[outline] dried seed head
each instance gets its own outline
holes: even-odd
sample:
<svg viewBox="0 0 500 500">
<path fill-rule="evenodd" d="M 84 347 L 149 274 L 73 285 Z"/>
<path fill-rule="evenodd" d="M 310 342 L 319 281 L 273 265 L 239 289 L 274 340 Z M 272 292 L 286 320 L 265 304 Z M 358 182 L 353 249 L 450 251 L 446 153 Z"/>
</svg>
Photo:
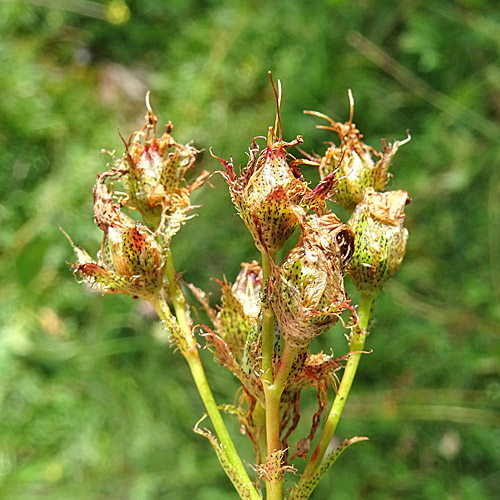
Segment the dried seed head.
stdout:
<svg viewBox="0 0 500 500">
<path fill-rule="evenodd" d="M 163 266 L 161 248 L 156 242 L 148 229 L 138 223 L 123 230 L 117 231 L 111 228 L 106 232 L 97 260 L 93 260 L 83 249 L 74 246 L 70 239 L 79 261 L 72 266 L 83 280 L 103 293 L 121 293 L 146 300 L 152 300 L 162 286 Z M 84 261 L 81 256 L 85 253 L 88 258 Z"/>
<path fill-rule="evenodd" d="M 205 170 L 192 182 L 187 184 L 185 180 L 187 172 L 194 167 L 198 151 L 190 145 L 181 145 L 176 142 L 171 134 L 173 126 L 170 122 L 166 124 L 166 129 L 162 136 L 157 138 L 156 131 L 157 117 L 153 112 L 149 103 L 149 92 L 146 98 L 148 111 L 146 118 L 146 124 L 138 131 L 133 134 L 126 146 L 126 151 L 121 160 L 117 161 L 117 167 L 116 171 L 120 176 L 120 181 L 124 187 L 127 197 L 125 202 L 128 207 L 140 212 L 146 225 L 154 231 L 164 232 L 171 237 L 188 217 L 187 212 L 191 209 L 190 196 L 193 190 L 201 186 L 209 174 Z"/>
<path fill-rule="evenodd" d="M 230 370 L 241 382 L 246 393 L 264 405 L 263 386 L 257 374 L 259 369 L 261 357 L 261 349 L 258 319 L 260 315 L 261 303 L 262 275 L 261 267 L 255 260 L 250 263 L 241 263 L 242 269 L 232 286 L 226 282 L 221 282 L 222 288 L 222 303 L 217 314 L 211 314 L 216 331 L 205 327 L 206 332 L 204 335 L 215 352 L 215 360 Z"/>
<path fill-rule="evenodd" d="M 308 111 L 304 112 L 328 120 L 329 126 L 317 126 L 317 128 L 331 130 L 339 134 L 340 144 L 337 148 L 333 143 L 319 162 L 320 175 L 323 178 L 335 172 L 335 177 L 338 181 L 336 187 L 337 191 L 335 200 L 351 213 L 361 200 L 364 191 L 367 187 L 371 187 L 378 191 L 384 191 L 390 177 L 388 170 L 393 157 L 399 148 L 411 140 L 409 135 L 405 140 L 386 145 L 383 140 L 383 151 L 379 152 L 362 142 L 363 136 L 352 121 L 354 109 L 354 102 L 351 91 L 349 89 L 350 111 L 350 120 L 346 123 L 335 122 L 327 116 L 317 112 Z"/>
<path fill-rule="evenodd" d="M 235 173 L 233 164 L 219 158 L 226 171 L 220 172 L 228 183 L 232 200 L 251 234 L 258 249 L 273 254 L 281 248 L 299 224 L 296 212 L 297 207 L 314 210 L 318 215 L 326 211 L 325 199 L 331 194 L 335 181 L 331 176 L 319 184 L 315 189 L 311 190 L 297 168 L 302 164 L 311 162 L 294 158 L 286 149 L 303 143 L 302 135 L 290 142 L 283 142 L 282 137 L 280 115 L 281 85 L 278 94 L 273 83 L 277 104 L 277 117 L 275 127 L 269 127 L 267 137 L 267 148 L 261 152 L 254 139 L 249 150 L 249 161 L 238 177 Z"/>
<path fill-rule="evenodd" d="M 122 293 L 147 300 L 151 300 L 161 288 L 163 279 L 163 265 L 162 248 L 156 241 L 150 230 L 141 224 L 134 221 L 121 211 L 122 199 L 115 200 L 112 187 L 105 184 L 107 174 L 99 174 L 94 189 L 94 214 L 96 222 L 104 233 L 101 249 L 96 260 L 92 259 L 85 250 L 75 246 L 68 236 L 79 261 L 73 265 L 74 271 L 82 277 L 83 281 L 88 283 L 103 293 Z"/>
<path fill-rule="evenodd" d="M 285 339 L 293 345 L 300 347 L 307 346 L 315 336 L 320 335 L 336 323 L 341 312 L 349 306 L 343 284 L 343 272 L 353 253 L 354 236 L 348 227 L 342 224 L 334 214 L 329 213 L 321 216 L 304 214 L 301 220 L 302 233 L 298 243 L 289 253 L 279 267 L 274 267 L 268 287 L 268 295 L 281 326 Z"/>
<path fill-rule="evenodd" d="M 294 141 L 286 143 L 278 139 L 270 142 L 265 150 L 259 153 L 258 147 L 253 143 L 254 148 L 250 150 L 250 157 L 247 165 L 238 178 L 231 163 L 219 158 L 226 170 L 221 173 L 228 183 L 232 200 L 251 234 L 258 249 L 274 253 L 281 248 L 297 226 L 297 219 L 294 212 L 294 205 L 300 203 L 309 191 L 307 185 L 298 172 L 294 172 L 287 160 L 286 148 L 302 142 L 301 136 Z M 274 138 L 274 130 L 270 127 L 269 134 L 270 139 Z"/>
<path fill-rule="evenodd" d="M 379 292 L 386 281 L 396 273 L 400 266 L 404 256 L 408 235 L 408 231 L 403 226 L 405 216 L 404 207 L 410 200 L 407 192 L 402 190 L 383 193 L 376 192 L 371 188 L 367 188 L 361 201 L 347 223 L 355 234 L 355 249 L 348 272 L 349 277 L 358 290 L 362 293 L 371 295 Z"/>
</svg>

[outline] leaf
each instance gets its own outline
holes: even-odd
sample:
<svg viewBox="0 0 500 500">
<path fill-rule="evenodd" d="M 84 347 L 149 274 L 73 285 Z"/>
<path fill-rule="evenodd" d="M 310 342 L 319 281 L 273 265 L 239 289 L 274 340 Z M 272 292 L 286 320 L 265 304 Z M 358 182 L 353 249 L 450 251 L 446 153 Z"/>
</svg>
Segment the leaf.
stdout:
<svg viewBox="0 0 500 500">
<path fill-rule="evenodd" d="M 362 441 L 368 440 L 368 438 L 355 436 L 342 442 L 339 446 L 329 453 L 314 472 L 312 476 L 306 477 L 302 477 L 296 489 L 292 491 L 287 500 L 304 500 L 308 499 L 314 489 L 322 478 L 339 457 L 343 451 L 352 444 Z"/>
<path fill-rule="evenodd" d="M 202 429 L 198 427 L 199 423 L 206 417 L 206 415 L 199 421 L 198 421 L 194 428 L 194 432 L 203 436 L 209 440 L 213 447 L 220 463 L 242 500 L 252 500 L 251 489 L 251 484 L 242 483 L 236 472 L 234 467 L 229 460 L 223 447 L 217 440 L 215 436 L 206 428 Z"/>
</svg>

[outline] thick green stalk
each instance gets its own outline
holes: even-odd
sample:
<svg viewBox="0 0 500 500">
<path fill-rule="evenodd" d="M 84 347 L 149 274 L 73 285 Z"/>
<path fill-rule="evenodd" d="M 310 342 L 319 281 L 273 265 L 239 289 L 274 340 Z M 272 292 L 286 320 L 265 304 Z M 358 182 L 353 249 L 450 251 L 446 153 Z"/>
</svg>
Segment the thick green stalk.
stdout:
<svg viewBox="0 0 500 500">
<path fill-rule="evenodd" d="M 296 358 L 301 349 L 301 348 L 291 346 L 286 340 L 285 342 L 279 365 L 273 381 L 273 386 L 281 389 L 281 394 L 286 387 L 286 386 L 291 371 Z"/>
<path fill-rule="evenodd" d="M 240 484 L 244 485 L 249 494 L 249 500 L 260 500 L 261 498 L 252 483 L 237 452 L 233 442 L 228 432 L 210 388 L 198 353 L 198 346 L 191 329 L 185 302 L 185 298 L 176 277 L 176 272 L 170 250 L 166 257 L 166 275 L 168 282 L 168 293 L 174 309 L 178 325 L 186 341 L 187 349 L 181 349 L 190 369 L 191 373 L 220 443 L 228 460 L 232 466 Z M 158 297 L 153 306 L 161 319 L 168 322 L 171 313 L 168 306 L 162 297 Z"/>
<path fill-rule="evenodd" d="M 280 450 L 280 408 L 281 392 L 270 386 L 264 385 L 265 400 L 266 406 L 266 426 L 267 448 L 267 462 L 269 465 L 272 460 L 271 470 L 281 466 L 277 457 L 271 458 L 272 453 Z M 282 489 L 283 483 L 282 474 L 270 473 L 270 477 L 266 481 L 266 486 L 267 500 L 282 500 Z"/>
<path fill-rule="evenodd" d="M 324 457 L 335 431 L 341 416 L 346 401 L 348 396 L 360 361 L 361 353 L 364 347 L 368 330 L 367 330 L 372 307 L 374 301 L 376 296 L 362 294 L 360 300 L 358 308 L 359 324 L 353 330 L 350 345 L 350 349 L 351 354 L 347 362 L 341 382 L 333 404 L 319 440 L 309 462 L 304 471 L 302 477 L 304 480 L 309 478 L 315 474 Z M 300 488 L 301 481 L 297 486 Z"/>
<path fill-rule="evenodd" d="M 261 335 L 262 341 L 262 377 L 265 399 L 266 423 L 267 456 L 269 461 L 272 453 L 281 449 L 280 440 L 280 402 L 282 390 L 274 386 L 273 381 L 272 364 L 274 349 L 274 326 L 275 318 L 274 313 L 267 299 L 263 308 L 262 327 Z M 272 478 L 266 483 L 267 500 L 282 500 L 282 482 L 280 474 L 271 474 Z M 274 260 L 274 256 L 269 256 L 264 252 L 262 252 L 263 283 L 266 287 L 270 272 L 270 259 Z"/>
<path fill-rule="evenodd" d="M 256 430 L 254 435 L 256 438 L 255 447 L 256 445 L 256 463 L 263 463 L 266 458 L 267 454 L 266 426 L 265 420 L 266 416 L 265 409 L 257 402 L 254 409 L 252 416 L 253 424 Z"/>
</svg>

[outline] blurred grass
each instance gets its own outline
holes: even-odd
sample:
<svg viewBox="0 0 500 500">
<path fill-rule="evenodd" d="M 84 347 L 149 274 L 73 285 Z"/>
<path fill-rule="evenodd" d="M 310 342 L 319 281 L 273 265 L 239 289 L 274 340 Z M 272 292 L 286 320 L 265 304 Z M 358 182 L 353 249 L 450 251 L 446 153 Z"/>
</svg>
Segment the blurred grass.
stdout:
<svg viewBox="0 0 500 500">
<path fill-rule="evenodd" d="M 500 225 L 499 125 L 500 107 L 500 8 L 487 0 L 380 2 L 369 1 L 278 2 L 212 1 L 39 1 L 2 1 L 0 21 L 0 224 L 0 498 L 25 500 L 194 498 L 204 500 L 235 498 L 208 444 L 190 430 L 203 411 L 182 358 L 167 347 L 163 333 L 146 307 L 125 297 L 101 296 L 76 285 L 64 261 L 74 259 L 58 225 L 92 253 L 98 250 L 101 234 L 93 225 L 91 189 L 97 172 L 105 167 L 100 148 L 122 152 L 119 131 L 125 138 L 143 122 L 145 90 L 151 89 L 154 109 L 163 121 L 173 120 L 175 139 L 204 148 L 197 169 L 218 169 L 208 151 L 243 164 L 251 137 L 264 134 L 274 119 L 274 102 L 267 76 L 269 68 L 284 86 L 282 113 L 285 139 L 304 134 L 304 149 L 321 153 L 331 135 L 314 129 L 315 121 L 301 112 L 312 108 L 344 121 L 348 116 L 347 87 L 355 96 L 355 121 L 368 143 L 378 148 L 381 138 L 402 139 L 408 127 L 414 139 L 395 156 L 391 187 L 409 190 L 414 202 L 408 207 L 409 246 L 403 268 L 378 301 L 369 346 L 374 352 L 364 357 L 338 436 L 367 435 L 370 441 L 349 449 L 321 485 L 313 498 L 358 499 L 497 499 L 500 493 Z M 218 295 L 211 277 L 235 277 L 241 261 L 257 257 L 250 239 L 234 212 L 220 177 L 212 177 L 212 185 L 196 193 L 194 202 L 204 206 L 173 242 L 177 265 L 187 280 Z M 219 366 L 208 369 L 218 402 L 231 402 L 237 385 Z M 317 340 L 317 347 L 343 353 L 347 349 L 341 330 Z M 251 449 L 228 417 L 233 434 L 251 463 Z"/>
</svg>

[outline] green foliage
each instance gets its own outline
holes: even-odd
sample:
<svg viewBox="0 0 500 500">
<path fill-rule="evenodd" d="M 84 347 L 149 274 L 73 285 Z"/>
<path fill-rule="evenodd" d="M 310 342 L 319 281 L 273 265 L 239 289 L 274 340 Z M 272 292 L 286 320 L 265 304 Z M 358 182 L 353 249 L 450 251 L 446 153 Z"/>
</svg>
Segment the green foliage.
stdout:
<svg viewBox="0 0 500 500">
<path fill-rule="evenodd" d="M 347 499 L 495 499 L 499 495 L 500 445 L 500 128 L 499 11 L 494 2 L 468 0 L 415 2 L 331 1 L 318 2 L 170 1 L 129 1 L 130 19 L 124 24 L 110 24 L 107 5 L 82 1 L 46 3 L 50 8 L 18 1 L 3 2 L 0 23 L 0 197 L 0 254 L 0 498 L 25 500 L 194 498 L 204 500 L 235 498 L 206 441 L 190 431 L 203 412 L 183 359 L 170 350 L 151 312 L 127 297 L 103 297 L 75 285 L 65 262 L 74 256 L 58 225 L 94 254 L 102 236 L 92 223 L 92 186 L 97 172 L 106 169 L 100 148 L 123 150 L 117 128 L 125 138 L 143 122 L 146 89 L 162 122 L 173 121 L 176 140 L 204 150 L 196 170 L 220 168 L 207 152 L 245 164 L 249 137 L 265 134 L 274 121 L 275 104 L 267 76 L 268 69 L 283 83 L 282 119 L 285 140 L 304 134 L 304 148 L 322 154 L 332 134 L 314 129 L 315 120 L 301 111 L 313 108 L 343 122 L 348 118 L 347 88 L 354 90 L 355 120 L 367 143 L 380 150 L 380 138 L 403 139 L 408 127 L 414 139 L 398 152 L 391 170 L 397 174 L 389 189 L 407 189 L 414 201 L 407 207 L 408 249 L 401 269 L 377 302 L 374 328 L 367 345 L 374 352 L 362 357 L 353 394 L 338 432 L 340 441 L 353 435 L 368 435 L 371 441 L 348 450 L 311 498 Z M 234 279 L 241 261 L 256 258 L 253 244 L 233 209 L 221 177 L 212 177 L 211 184 L 193 194 L 193 202 L 204 206 L 172 243 L 178 269 L 186 269 L 184 279 L 216 294 L 218 287 L 210 277 Z M 228 400 L 238 387 L 215 365 L 208 370 L 218 401 Z M 333 344 L 338 355 L 347 349 L 340 327 L 317 346 Z M 231 429 L 241 447 L 249 446 L 233 421 Z"/>
</svg>

